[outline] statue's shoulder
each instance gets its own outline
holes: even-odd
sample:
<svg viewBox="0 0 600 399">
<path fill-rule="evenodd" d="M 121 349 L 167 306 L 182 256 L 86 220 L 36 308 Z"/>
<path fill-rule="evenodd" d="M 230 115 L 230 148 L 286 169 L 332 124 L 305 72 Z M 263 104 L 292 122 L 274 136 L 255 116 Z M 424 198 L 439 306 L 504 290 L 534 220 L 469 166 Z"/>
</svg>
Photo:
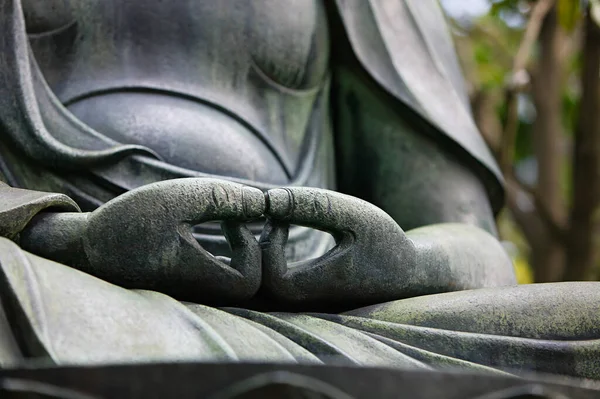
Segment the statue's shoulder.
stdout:
<svg viewBox="0 0 600 399">
<path fill-rule="evenodd" d="M 379 86 L 404 104 L 431 127 L 431 131 L 449 147 L 453 147 L 468 160 L 473 161 L 473 168 L 483 179 L 496 210 L 503 201 L 503 179 L 497 164 L 475 124 L 471 111 L 465 83 L 447 23 L 438 2 L 417 0 L 336 0 L 334 9 L 335 17 L 340 23 L 336 25 L 348 42 L 349 48 L 362 67 Z"/>
</svg>

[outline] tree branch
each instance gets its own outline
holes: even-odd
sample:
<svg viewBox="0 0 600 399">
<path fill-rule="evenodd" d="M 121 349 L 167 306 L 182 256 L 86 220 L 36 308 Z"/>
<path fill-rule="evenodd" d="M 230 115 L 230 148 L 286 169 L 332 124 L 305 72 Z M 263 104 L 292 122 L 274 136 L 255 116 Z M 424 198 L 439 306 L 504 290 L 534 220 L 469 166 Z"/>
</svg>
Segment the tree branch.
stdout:
<svg viewBox="0 0 600 399">
<path fill-rule="evenodd" d="M 538 0 L 534 5 L 524 33 L 523 38 L 513 62 L 513 66 L 505 93 L 505 101 L 507 112 L 506 121 L 502 138 L 502 150 L 500 156 L 500 166 L 505 175 L 510 173 L 513 163 L 515 142 L 519 124 L 518 113 L 517 95 L 529 82 L 529 75 L 526 68 L 529 57 L 538 38 L 544 18 L 551 9 L 554 4 L 555 0 Z"/>
<path fill-rule="evenodd" d="M 532 248 L 537 248 L 540 238 L 543 233 L 542 229 L 543 225 L 537 212 L 532 203 L 531 205 L 531 209 L 527 210 L 522 208 L 519 203 L 519 195 L 524 194 L 519 184 L 510 176 L 506 178 L 506 195 L 508 208 L 513 216 L 516 223 L 523 234 L 526 240 Z"/>
<path fill-rule="evenodd" d="M 555 2 L 555 0 L 539 0 L 534 3 L 523 37 L 523 38 L 513 62 L 513 74 L 518 73 L 526 68 L 528 59 L 539 36 L 544 18 L 551 9 Z"/>
<path fill-rule="evenodd" d="M 582 53 L 583 57 L 581 79 L 582 93 L 578 121 L 575 131 L 575 144 L 573 150 L 573 192 L 570 216 L 570 228 L 567 252 L 568 266 L 563 277 L 567 280 L 578 280 L 590 278 L 597 256 L 597 250 L 594 246 L 593 235 L 597 209 L 600 202 L 600 90 L 600 28 L 592 18 L 590 6 L 585 19 L 585 30 Z"/>
<path fill-rule="evenodd" d="M 514 169 L 511 168 L 510 174 L 504 175 L 513 188 L 528 196 L 537 211 L 537 215 L 543 224 L 556 239 L 562 242 L 566 239 L 568 227 L 564 221 L 557 220 L 552 214 L 541 199 L 539 195 L 535 190 L 535 189 L 523 183 L 519 180 L 514 172 Z"/>
<path fill-rule="evenodd" d="M 495 109 L 496 103 L 497 100 L 485 90 L 479 88 L 471 97 L 471 106 L 475 122 L 485 142 L 492 152 L 497 160 L 501 152 L 502 126 Z"/>
</svg>

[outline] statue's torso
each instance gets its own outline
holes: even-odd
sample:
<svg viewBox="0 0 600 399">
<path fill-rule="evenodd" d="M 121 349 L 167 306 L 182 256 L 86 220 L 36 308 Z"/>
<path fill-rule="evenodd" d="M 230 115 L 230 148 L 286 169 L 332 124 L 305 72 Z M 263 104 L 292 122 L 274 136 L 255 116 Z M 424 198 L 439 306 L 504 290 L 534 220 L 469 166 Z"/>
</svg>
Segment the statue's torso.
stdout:
<svg viewBox="0 0 600 399">
<path fill-rule="evenodd" d="M 213 1 L 176 0 L 122 1 L 87 0 L 72 3 L 72 16 L 57 18 L 56 26 L 44 26 L 45 32 L 30 33 L 29 40 L 37 62 L 51 90 L 73 115 L 98 132 L 120 143 L 142 145 L 156 152 L 165 164 L 183 170 L 182 177 L 199 173 L 268 185 L 298 185 L 335 189 L 333 142 L 329 119 L 329 33 L 324 4 L 320 1 L 294 1 L 262 0 L 249 2 L 235 0 Z M 118 169 L 116 179 L 125 180 L 130 186 L 110 191 L 115 182 L 104 175 L 99 177 L 63 176 L 59 178 L 76 189 L 66 192 L 87 211 L 128 189 L 165 178 L 164 174 L 145 171 L 122 177 Z M 289 257 L 298 260 L 320 254 L 329 249 L 331 238 L 314 230 L 294 226 L 290 234 Z M 229 248 L 217 226 L 205 225 L 198 228 L 197 237 L 203 246 L 216 254 L 229 255 Z M 43 7 L 43 2 L 31 2 L 26 7 Z"/>
<path fill-rule="evenodd" d="M 310 141 L 318 139 L 330 157 L 333 148 L 322 141 L 326 126 L 318 120 L 327 106 L 326 87 L 329 52 L 328 30 L 324 6 L 320 1 L 202 1 L 180 0 L 119 1 L 85 0 L 75 4 L 73 10 L 75 23 L 51 33 L 32 35 L 30 41 L 39 64 L 52 90 L 74 115 L 93 128 L 119 142 L 141 144 L 155 151 L 168 163 L 201 172 L 274 184 L 287 184 L 315 165 L 302 164 L 317 148 Z M 330 188 L 332 183 L 319 178 L 309 184 Z"/>
</svg>

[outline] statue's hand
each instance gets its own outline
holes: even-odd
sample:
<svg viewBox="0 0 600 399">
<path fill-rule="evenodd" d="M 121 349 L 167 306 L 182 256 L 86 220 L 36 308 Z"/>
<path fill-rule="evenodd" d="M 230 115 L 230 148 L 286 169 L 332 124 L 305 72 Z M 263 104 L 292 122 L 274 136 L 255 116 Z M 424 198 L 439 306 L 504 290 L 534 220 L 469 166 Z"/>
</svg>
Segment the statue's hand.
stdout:
<svg viewBox="0 0 600 399">
<path fill-rule="evenodd" d="M 267 208 L 264 214 L 269 218 L 260 242 L 263 252 L 263 289 L 265 293 L 281 302 L 299 305 L 326 304 L 342 306 L 364 303 L 373 303 L 400 298 L 411 294 L 407 285 L 414 270 L 416 257 L 414 245 L 391 217 L 375 206 L 357 198 L 326 190 L 298 187 L 270 190 L 267 194 Z M 322 257 L 288 265 L 285 258 L 285 246 L 288 236 L 289 224 L 301 225 L 329 232 L 335 239 L 337 245 Z"/>
<path fill-rule="evenodd" d="M 258 290 L 261 279 L 261 255 L 258 243 L 252 234 L 242 223 L 262 216 L 266 199 L 260 190 L 221 180 L 192 178 L 171 180 L 145 186 L 122 195 L 107 203 L 91 213 L 81 231 L 81 246 L 85 257 L 73 266 L 112 283 L 131 288 L 156 290 L 173 296 L 178 299 L 220 303 L 228 303 L 252 297 Z M 200 246 L 192 234 L 192 226 L 209 221 L 220 221 L 233 254 L 229 264 L 214 256 Z"/>
</svg>

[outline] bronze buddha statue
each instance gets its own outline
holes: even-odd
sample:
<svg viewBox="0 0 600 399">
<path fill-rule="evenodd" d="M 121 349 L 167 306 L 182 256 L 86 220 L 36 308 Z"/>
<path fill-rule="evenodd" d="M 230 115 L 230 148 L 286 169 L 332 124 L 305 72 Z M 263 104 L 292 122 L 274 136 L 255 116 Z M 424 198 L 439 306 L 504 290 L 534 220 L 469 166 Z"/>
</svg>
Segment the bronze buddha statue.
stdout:
<svg viewBox="0 0 600 399">
<path fill-rule="evenodd" d="M 527 370 L 598 379 L 600 283 L 569 283 L 516 286 L 512 264 L 497 237 L 494 218 L 503 203 L 502 175 L 473 123 L 463 81 L 444 18 L 437 3 L 414 0 L 171 0 L 5 0 L 0 6 L 0 179 L 0 244 L 0 368 L 36 361 L 82 365 L 116 362 L 180 361 L 345 362 L 354 364 L 431 369 L 451 367 L 496 372 Z"/>
</svg>

